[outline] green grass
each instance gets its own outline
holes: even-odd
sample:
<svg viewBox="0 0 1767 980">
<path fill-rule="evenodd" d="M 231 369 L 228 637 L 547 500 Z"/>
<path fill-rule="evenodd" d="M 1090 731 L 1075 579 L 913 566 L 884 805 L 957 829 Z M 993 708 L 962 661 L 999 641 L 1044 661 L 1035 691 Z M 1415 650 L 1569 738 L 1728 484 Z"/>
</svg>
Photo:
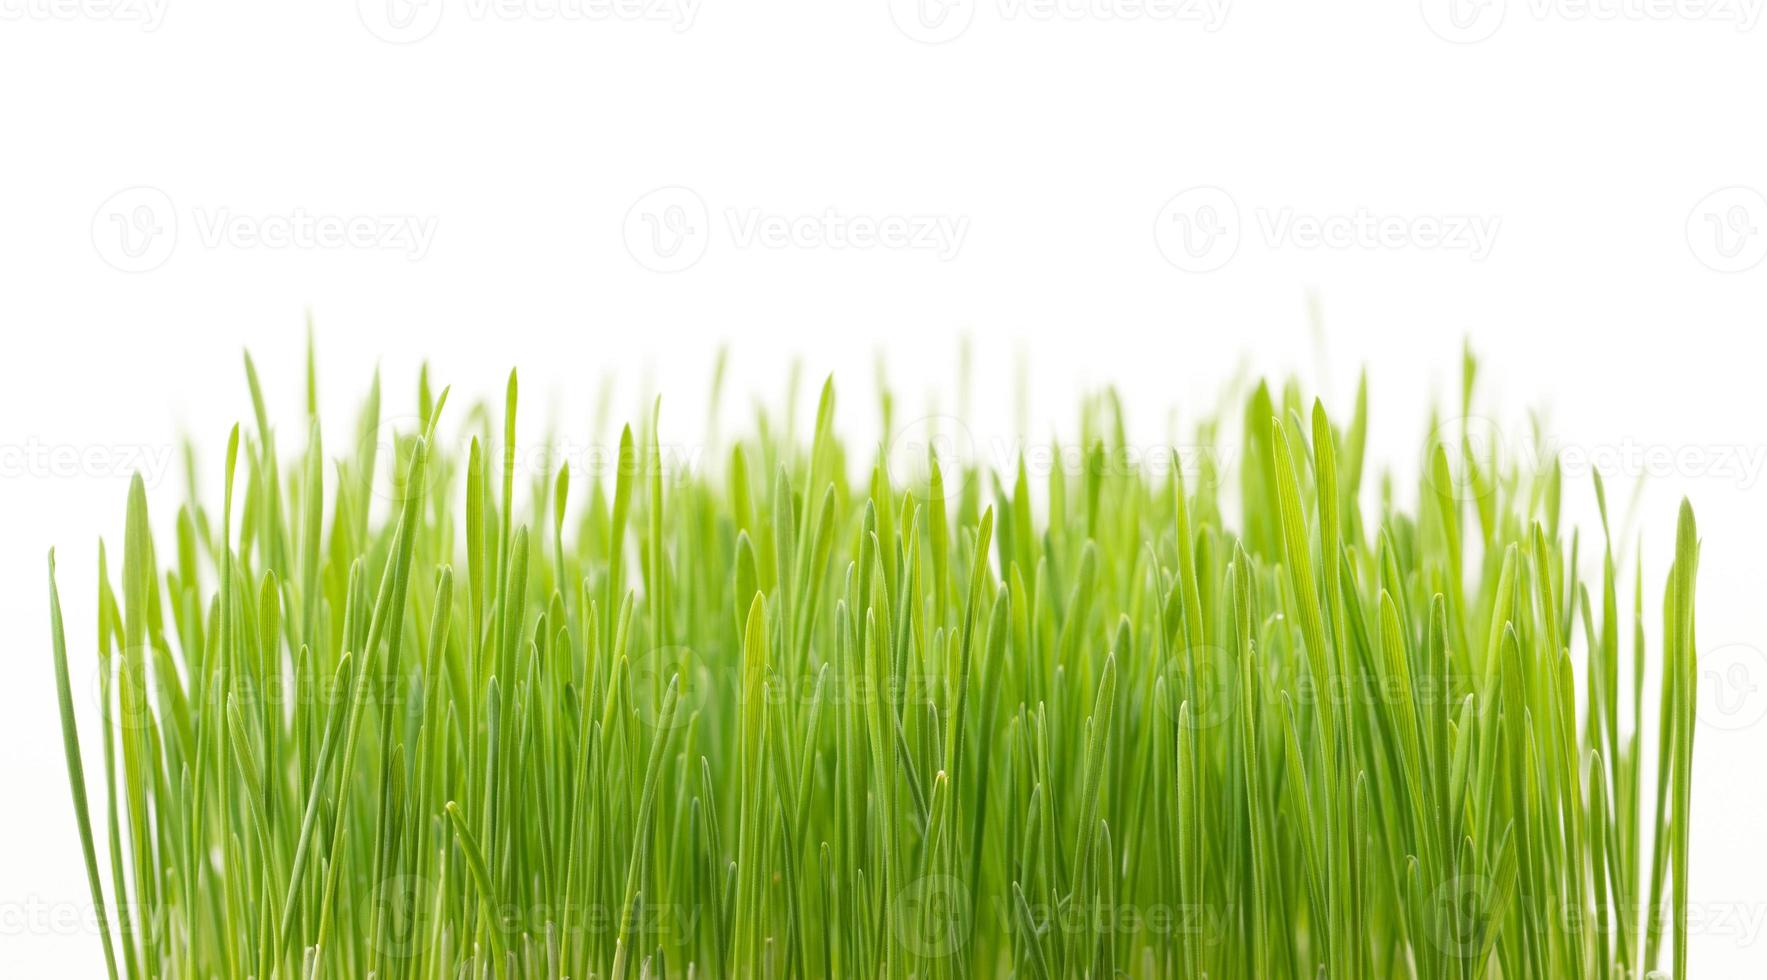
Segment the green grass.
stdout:
<svg viewBox="0 0 1767 980">
<path fill-rule="evenodd" d="M 834 386 L 824 387 L 808 440 L 770 416 L 688 473 L 663 473 L 660 409 L 621 437 L 615 474 L 516 473 L 516 374 L 502 406 L 476 406 L 451 424 L 425 377 L 412 423 L 388 441 L 377 381 L 347 439 L 322 443 L 311 353 L 304 416 L 272 429 L 256 372 L 246 363 L 256 425 L 232 430 L 221 496 L 179 501 L 174 539 L 155 540 L 142 481 L 130 486 L 119 579 L 100 548 L 96 648 L 75 644 L 101 671 L 102 814 L 93 829 L 51 557 L 54 653 L 75 817 L 112 977 L 805 977 L 1622 978 L 1667 965 L 1685 978 L 1697 534 L 1684 503 L 1662 594 L 1662 637 L 1645 636 L 1643 544 L 1609 523 L 1604 492 L 1481 454 L 1460 428 L 1365 493 L 1366 387 L 1333 420 L 1294 385 L 1255 388 L 1230 418 L 1201 420 L 1199 442 L 1236 439 L 1176 478 L 1123 464 L 1126 423 L 1109 395 L 1084 404 L 1076 465 L 987 472 L 952 454 L 912 468 L 836 435 Z M 1561 496 L 1591 493 L 1601 505 L 1599 538 L 1560 525 Z M 1469 415 L 1477 370 L 1467 357 L 1459 408 Z M 1417 487 L 1415 512 L 1395 505 L 1397 480 Z M 902 430 L 884 397 L 883 432 Z"/>
</svg>

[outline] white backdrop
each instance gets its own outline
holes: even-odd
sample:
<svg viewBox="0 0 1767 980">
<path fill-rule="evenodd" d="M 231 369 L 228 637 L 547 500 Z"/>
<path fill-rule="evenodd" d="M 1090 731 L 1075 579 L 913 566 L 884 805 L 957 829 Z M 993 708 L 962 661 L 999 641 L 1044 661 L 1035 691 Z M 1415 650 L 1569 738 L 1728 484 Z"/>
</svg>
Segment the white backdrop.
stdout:
<svg viewBox="0 0 1767 980">
<path fill-rule="evenodd" d="M 90 656 L 96 538 L 119 540 L 128 472 L 148 471 L 151 501 L 175 500 L 183 481 L 169 448 L 189 429 L 212 464 L 232 422 L 250 414 L 238 353 L 250 346 L 281 417 L 298 412 L 303 316 L 315 313 L 325 403 L 335 432 L 379 362 L 392 406 L 409 405 L 419 361 L 467 397 L 492 396 L 518 364 L 535 433 L 549 412 L 565 435 L 590 441 L 595 389 L 613 377 L 618 418 L 662 390 L 665 433 L 698 434 L 717 345 L 732 349 L 728 427 L 747 421 L 751 398 L 778 403 L 790 359 L 802 360 L 805 398 L 833 371 L 852 432 L 874 424 L 873 363 L 881 354 L 906 404 L 953 406 L 960 335 L 971 339 L 977 427 L 1009 426 L 1017 362 L 1027 364 L 1032 427 L 1071 425 L 1078 392 L 1116 382 L 1143 439 L 1165 436 L 1169 407 L 1194 420 L 1237 368 L 1300 376 L 1344 412 L 1361 365 L 1371 371 L 1375 457 L 1410 468 L 1432 399 L 1450 398 L 1463 336 L 1484 356 L 1487 405 L 1546 411 L 1555 444 L 1626 488 L 1647 476 L 1641 516 L 1653 590 L 1660 582 L 1679 496 L 1693 498 L 1703 534 L 1699 638 L 1706 665 L 1694 784 L 1692 968 L 1699 977 L 1759 976 L 1767 959 L 1767 851 L 1760 843 L 1767 744 L 1767 630 L 1760 613 L 1767 576 L 1767 415 L 1761 377 L 1767 288 L 1767 130 L 1760 125 L 1767 59 L 1761 0 L 1449 0 L 1366 5 L 1210 0 L 365 0 L 359 4 L 253 5 L 192 0 L 0 0 L 0 527 L 0 618 L 10 640 L 0 698 L 0 975 L 95 976 L 100 968 L 65 779 L 51 681 L 43 555 L 56 544 L 75 660 Z"/>
</svg>

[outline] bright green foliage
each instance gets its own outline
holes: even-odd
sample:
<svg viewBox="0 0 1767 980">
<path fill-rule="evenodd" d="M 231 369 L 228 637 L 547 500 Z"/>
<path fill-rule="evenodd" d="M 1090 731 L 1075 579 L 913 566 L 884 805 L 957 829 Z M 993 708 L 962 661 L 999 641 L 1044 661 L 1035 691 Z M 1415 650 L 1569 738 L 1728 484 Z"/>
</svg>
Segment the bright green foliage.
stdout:
<svg viewBox="0 0 1767 980">
<path fill-rule="evenodd" d="M 103 828 L 89 821 L 60 612 L 51 581 L 56 666 L 76 816 L 113 977 L 805 977 L 1618 978 L 1685 964 L 1697 535 L 1684 505 L 1663 600 L 1665 637 L 1646 642 L 1641 564 L 1626 587 L 1603 505 L 1599 570 L 1585 578 L 1576 534 L 1559 528 L 1560 476 L 1483 456 L 1463 427 L 1422 454 L 1415 513 L 1364 497 L 1365 393 L 1343 427 L 1291 387 L 1251 393 L 1234 448 L 1237 500 L 1222 499 L 1224 467 L 1131 467 L 1115 399 L 1088 402 L 1078 452 L 1006 460 L 998 472 L 951 454 L 908 469 L 836 437 L 833 384 L 824 387 L 808 442 L 763 416 L 757 434 L 665 473 L 659 410 L 620 439 L 616 473 L 517 472 L 515 374 L 501 410 L 479 405 L 451 426 L 425 378 L 411 426 L 384 425 L 377 381 L 349 438 L 322 448 L 310 358 L 306 418 L 273 431 L 248 358 L 255 429 L 232 432 L 220 510 L 194 495 L 179 507 L 172 546 L 153 540 L 144 486 L 131 486 L 119 581 L 100 564 L 96 659 L 102 673 Z M 1644 731 L 1645 674 L 1662 675 L 1656 730 Z"/>
</svg>

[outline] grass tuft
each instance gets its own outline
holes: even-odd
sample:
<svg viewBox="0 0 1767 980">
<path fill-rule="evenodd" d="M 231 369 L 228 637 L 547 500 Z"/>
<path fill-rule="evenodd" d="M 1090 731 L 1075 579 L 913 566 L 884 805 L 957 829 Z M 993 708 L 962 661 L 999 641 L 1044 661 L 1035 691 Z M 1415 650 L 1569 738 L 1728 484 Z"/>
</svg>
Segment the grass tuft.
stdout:
<svg viewBox="0 0 1767 980">
<path fill-rule="evenodd" d="M 677 473 L 664 467 L 661 403 L 621 435 L 613 474 L 517 468 L 515 371 L 500 410 L 477 405 L 452 429 L 425 373 L 412 425 L 383 419 L 378 377 L 344 446 L 323 444 L 309 351 L 301 450 L 279 454 L 256 367 L 245 361 L 255 427 L 231 431 L 219 514 L 194 491 L 179 503 L 169 551 L 151 533 L 146 487 L 131 483 L 119 581 L 100 552 L 97 637 L 105 822 L 94 834 L 52 553 L 49 590 L 56 683 L 78 833 L 110 977 L 461 978 L 798 977 L 1637 978 L 1663 965 L 1685 978 L 1698 539 L 1691 507 L 1681 506 L 1655 650 L 1645 637 L 1643 561 L 1632 561 L 1630 619 L 1622 615 L 1624 553 L 1597 477 L 1600 570 L 1579 568 L 1579 532 L 1560 525 L 1561 473 L 1487 453 L 1463 424 L 1424 448 L 1416 474 L 1387 474 L 1377 501 L 1365 500 L 1366 384 L 1344 425 L 1290 386 L 1255 388 L 1237 412 L 1198 425 L 1201 466 L 1133 467 L 1116 398 L 1088 400 L 1075 453 L 1023 454 L 994 470 L 948 451 L 849 444 L 836 434 L 834 382 L 824 385 L 808 442 L 763 415 L 754 435 L 719 447 L 718 465 Z M 1655 732 L 1645 731 L 1646 675 L 1659 676 Z M 1416 479 L 1416 510 L 1394 504 L 1393 480 Z M 1458 408 L 1469 415 L 1477 369 L 1468 354 Z M 1217 459 L 1235 456 L 1233 493 Z"/>
</svg>

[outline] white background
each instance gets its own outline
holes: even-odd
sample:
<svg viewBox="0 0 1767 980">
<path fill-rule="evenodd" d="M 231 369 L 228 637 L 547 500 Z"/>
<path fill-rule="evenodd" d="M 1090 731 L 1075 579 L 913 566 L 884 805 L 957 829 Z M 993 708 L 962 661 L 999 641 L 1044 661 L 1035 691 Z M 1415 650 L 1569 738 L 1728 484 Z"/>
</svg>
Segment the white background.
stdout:
<svg viewBox="0 0 1767 980">
<path fill-rule="evenodd" d="M 1463 336 L 1484 356 L 1486 405 L 1512 424 L 1539 407 L 1558 446 L 1596 459 L 1622 501 L 1647 470 L 1640 525 L 1654 606 L 1683 493 L 1694 499 L 1703 536 L 1699 642 L 1707 663 L 1693 792 L 1694 976 L 1759 976 L 1767 959 L 1767 850 L 1761 843 L 1767 706 L 1763 334 L 1767 322 L 1767 131 L 1767 30 L 1755 27 L 1763 0 L 1726 5 L 1510 0 L 1372 4 L 1074 1 L 1059 10 L 1007 1 L 647 1 L 639 6 L 472 0 L 261 5 L 182 0 L 0 0 L 0 616 L 7 632 L 0 698 L 0 976 L 94 976 L 101 970 L 67 792 L 51 679 L 43 555 L 57 545 L 74 661 L 91 660 L 95 540 L 119 541 L 128 471 L 145 465 L 162 526 L 184 485 L 165 453 L 188 430 L 211 471 L 232 422 L 250 416 L 238 352 L 251 348 L 283 424 L 298 417 L 303 316 L 314 311 L 328 424 L 337 436 L 378 361 L 391 407 L 406 411 L 420 361 L 467 397 L 495 396 L 510 365 L 521 367 L 529 419 L 589 444 L 595 390 L 613 377 L 618 419 L 663 391 L 665 438 L 695 439 L 717 345 L 732 348 L 728 426 L 746 423 L 752 398 L 779 403 L 789 360 L 802 359 L 805 395 L 832 370 L 849 432 L 875 424 L 874 359 L 882 353 L 908 416 L 954 404 L 959 337 L 970 337 L 978 429 L 1007 427 L 1022 357 L 1034 430 L 1071 425 L 1076 395 L 1106 381 L 1121 386 L 1138 439 L 1163 439 L 1170 407 L 1188 427 L 1237 369 L 1300 377 L 1344 414 L 1360 367 L 1370 369 L 1376 457 L 1411 470 L 1432 403 L 1451 404 Z M 946 230 L 932 238 L 837 248 L 869 224 Z M 1566 493 L 1587 517 L 1587 478 Z M 380 240 L 416 226 L 424 240 Z M 92 732 L 90 689 L 76 694 Z"/>
</svg>

